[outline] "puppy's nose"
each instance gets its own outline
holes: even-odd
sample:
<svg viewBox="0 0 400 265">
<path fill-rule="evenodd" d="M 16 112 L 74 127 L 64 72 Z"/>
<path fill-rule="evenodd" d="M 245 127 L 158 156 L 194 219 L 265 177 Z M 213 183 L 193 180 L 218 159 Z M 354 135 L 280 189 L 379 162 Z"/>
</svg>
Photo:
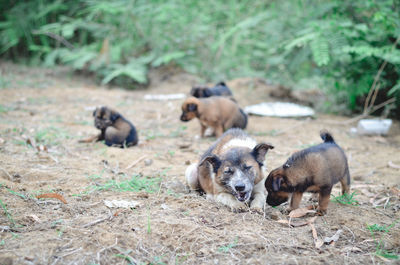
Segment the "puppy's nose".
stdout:
<svg viewBox="0 0 400 265">
<path fill-rule="evenodd" d="M 239 191 L 240 192 L 245 190 L 245 185 L 243 183 L 239 183 L 235 185 L 236 192 L 237 191 Z"/>
</svg>

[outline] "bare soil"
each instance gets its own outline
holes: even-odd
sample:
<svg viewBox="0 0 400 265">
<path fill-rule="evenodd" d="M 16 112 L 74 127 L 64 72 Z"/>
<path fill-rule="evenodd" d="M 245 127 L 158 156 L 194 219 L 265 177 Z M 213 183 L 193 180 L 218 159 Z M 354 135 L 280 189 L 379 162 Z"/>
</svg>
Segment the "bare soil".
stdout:
<svg viewBox="0 0 400 265">
<path fill-rule="evenodd" d="M 316 218 L 314 224 L 319 240 L 333 236 L 339 229 L 343 231 L 336 243 L 323 245 L 317 248 L 310 225 L 290 227 L 285 221 L 289 220 L 285 205 L 274 208 L 266 205 L 264 214 L 249 212 L 233 213 L 225 207 L 188 191 L 185 185 L 184 172 L 189 163 L 195 162 L 216 138 L 199 139 L 200 127 L 197 121 L 183 123 L 179 121 L 181 100 L 159 101 L 144 101 L 144 94 L 188 93 L 192 85 L 201 82 L 198 78 L 174 69 L 164 68 L 150 73 L 151 83 L 148 89 L 131 91 L 115 88 L 110 89 L 98 86 L 87 78 L 77 76 L 64 69 L 34 69 L 1 62 L 0 121 L 0 264 L 321 264 L 346 264 L 399 263 L 395 258 L 400 252 L 400 123 L 395 122 L 388 137 L 371 137 L 352 135 L 348 132 L 353 124 L 346 124 L 347 117 L 318 114 L 315 119 L 286 119 L 250 116 L 247 132 L 259 141 L 269 142 L 276 147 L 267 154 L 267 165 L 270 170 L 282 164 L 293 152 L 320 142 L 319 133 L 320 129 L 328 129 L 345 151 L 349 160 L 355 204 L 351 205 L 331 202 L 326 216 Z M 107 147 L 102 143 L 82 144 L 77 141 L 93 135 L 98 131 L 93 127 L 92 110 L 98 104 L 113 107 L 134 123 L 139 133 L 140 145 L 126 149 Z M 272 88 L 259 80 L 250 78 L 227 81 L 241 106 L 272 100 L 267 94 Z M 107 208 L 103 200 L 122 200 L 139 202 L 135 209 Z M 36 199 L 42 193 L 57 193 L 65 197 L 67 205 L 55 198 Z M 312 214 L 289 221 L 295 224 L 309 220 Z M 315 204 L 308 195 L 302 200 L 302 207 Z M 141 188 L 127 186 L 133 180 L 141 181 Z M 332 200 L 341 193 L 338 183 L 332 194 Z M 369 226 L 381 231 L 370 231 Z"/>
</svg>

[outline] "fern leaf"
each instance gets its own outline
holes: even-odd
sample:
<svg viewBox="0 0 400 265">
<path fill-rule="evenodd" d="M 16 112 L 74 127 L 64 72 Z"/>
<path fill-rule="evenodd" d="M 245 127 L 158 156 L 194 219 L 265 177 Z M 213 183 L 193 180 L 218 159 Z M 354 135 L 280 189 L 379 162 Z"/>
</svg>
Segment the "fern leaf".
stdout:
<svg viewBox="0 0 400 265">
<path fill-rule="evenodd" d="M 310 45 L 313 56 L 315 63 L 319 66 L 327 65 L 329 63 L 330 59 L 329 50 L 329 46 L 328 41 L 321 35 L 311 41 Z"/>
</svg>

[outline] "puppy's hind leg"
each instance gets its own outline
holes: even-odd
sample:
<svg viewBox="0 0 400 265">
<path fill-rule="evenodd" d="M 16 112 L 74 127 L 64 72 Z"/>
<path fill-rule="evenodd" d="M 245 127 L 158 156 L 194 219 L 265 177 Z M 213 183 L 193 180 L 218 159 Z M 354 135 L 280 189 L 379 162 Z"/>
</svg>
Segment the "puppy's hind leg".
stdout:
<svg viewBox="0 0 400 265">
<path fill-rule="evenodd" d="M 190 165 L 186 168 L 185 175 L 186 181 L 191 191 L 192 190 L 199 190 L 200 186 L 199 188 L 198 170 L 198 164 L 196 163 L 194 163 Z"/>
<path fill-rule="evenodd" d="M 349 194 L 350 192 L 350 175 L 348 171 L 348 169 L 344 177 L 340 179 L 340 181 L 342 189 L 342 195 L 346 194 L 345 193 Z"/>
</svg>

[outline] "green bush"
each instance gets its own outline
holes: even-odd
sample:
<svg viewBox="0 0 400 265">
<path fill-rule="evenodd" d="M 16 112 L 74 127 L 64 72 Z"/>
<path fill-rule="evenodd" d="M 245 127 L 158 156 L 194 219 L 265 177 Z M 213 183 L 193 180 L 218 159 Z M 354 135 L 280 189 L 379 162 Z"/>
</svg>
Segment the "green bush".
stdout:
<svg viewBox="0 0 400 265">
<path fill-rule="evenodd" d="M 400 2 L 396 0 L 357 0 L 353 1 L 291 0 L 286 1 L 258 0 L 197 1 L 191 0 L 150 1 L 138 0 L 82 0 L 74 1 L 58 0 L 0 1 L 0 6 L 3 11 L 0 15 L 0 51 L 2 57 L 15 60 L 26 59 L 30 62 L 47 66 L 63 63 L 77 70 L 94 73 L 102 83 L 117 82 L 124 84 L 147 83 L 147 69 L 169 63 L 173 63 L 192 73 L 198 74 L 208 80 L 214 81 L 242 76 L 258 76 L 293 87 L 320 79 L 321 88 L 336 99 L 327 105 L 329 111 L 341 110 L 341 106 L 354 111 L 361 111 L 366 97 L 373 83 L 379 68 L 385 64 L 377 84 L 379 91 L 376 104 L 392 97 L 397 97 L 397 110 L 400 105 L 400 45 L 396 42 L 400 36 Z"/>
</svg>

